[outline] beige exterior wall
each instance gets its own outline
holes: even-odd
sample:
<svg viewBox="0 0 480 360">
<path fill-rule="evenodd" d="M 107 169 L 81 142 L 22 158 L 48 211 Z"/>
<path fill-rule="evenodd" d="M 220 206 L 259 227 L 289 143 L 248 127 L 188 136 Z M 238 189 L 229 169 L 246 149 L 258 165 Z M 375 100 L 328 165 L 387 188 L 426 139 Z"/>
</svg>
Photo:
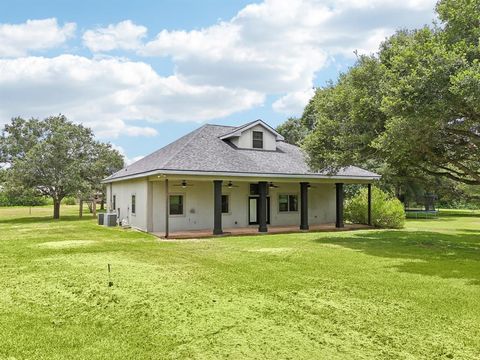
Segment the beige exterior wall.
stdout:
<svg viewBox="0 0 480 360">
<path fill-rule="evenodd" d="M 253 147 L 253 131 L 259 131 L 263 132 L 263 136 L 264 150 L 276 151 L 276 136 L 269 131 L 267 131 L 264 126 L 259 125 L 255 126 L 242 132 L 241 137 L 231 139 L 232 143 L 239 148 L 250 149 Z"/>
<path fill-rule="evenodd" d="M 116 207 L 119 211 L 121 220 L 126 219 L 131 226 L 146 231 L 165 232 L 165 214 L 166 204 L 164 179 L 150 181 L 144 178 L 139 180 L 121 181 L 112 183 L 112 194 L 116 196 Z M 169 195 L 180 194 L 184 196 L 184 215 L 169 215 L 169 232 L 188 230 L 213 229 L 213 184 L 212 180 L 206 181 L 187 180 L 188 185 L 185 189 L 180 186 L 182 180 L 176 179 L 169 179 Z M 309 190 L 309 225 L 335 222 L 335 183 L 311 183 L 312 187 Z M 233 181 L 234 187 L 223 186 L 223 194 L 229 196 L 229 214 L 222 214 L 222 228 L 245 227 L 249 226 L 248 222 L 249 188 L 250 182 L 242 181 Z M 274 182 L 278 187 L 269 189 L 270 203 L 270 225 L 274 226 L 285 225 L 300 225 L 300 203 L 296 212 L 279 212 L 279 194 L 296 194 L 300 202 L 300 187 L 299 183 Z M 131 197 L 134 193 L 136 197 L 136 214 L 131 213 Z M 110 186 L 107 186 L 107 199 L 110 199 Z M 227 185 L 228 180 L 224 180 L 223 185 Z"/>
<path fill-rule="evenodd" d="M 152 203 L 152 196 L 149 197 L 148 189 L 152 184 L 145 178 L 141 179 L 135 180 L 129 180 L 112 183 L 111 189 L 112 193 L 110 198 L 110 185 L 107 186 L 107 198 L 109 202 L 108 206 L 109 210 L 113 210 L 112 208 L 113 204 L 109 203 L 111 198 L 113 202 L 113 196 L 116 196 L 116 208 L 115 210 L 120 221 L 125 220 L 133 227 L 145 231 L 152 231 L 151 218 L 149 209 Z M 135 213 L 132 212 L 132 195 L 135 195 L 136 199 Z"/>
</svg>

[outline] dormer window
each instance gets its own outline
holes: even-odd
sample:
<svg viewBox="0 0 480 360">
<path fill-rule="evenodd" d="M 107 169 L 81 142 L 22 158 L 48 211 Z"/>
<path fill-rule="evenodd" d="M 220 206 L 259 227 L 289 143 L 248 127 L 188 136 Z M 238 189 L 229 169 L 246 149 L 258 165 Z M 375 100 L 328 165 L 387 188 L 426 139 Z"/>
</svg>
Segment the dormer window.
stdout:
<svg viewBox="0 0 480 360">
<path fill-rule="evenodd" d="M 253 136 L 253 140 L 252 147 L 255 149 L 263 149 L 263 132 L 259 131 L 254 131 L 252 132 Z"/>
</svg>

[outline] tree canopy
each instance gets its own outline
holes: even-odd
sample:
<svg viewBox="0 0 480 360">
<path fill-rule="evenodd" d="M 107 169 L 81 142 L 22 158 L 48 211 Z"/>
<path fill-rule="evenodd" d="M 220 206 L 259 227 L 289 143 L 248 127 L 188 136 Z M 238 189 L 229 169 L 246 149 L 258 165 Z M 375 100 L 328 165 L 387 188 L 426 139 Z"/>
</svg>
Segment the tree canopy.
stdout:
<svg viewBox="0 0 480 360">
<path fill-rule="evenodd" d="M 378 54 L 358 57 L 356 64 L 339 77 L 337 81 L 317 90 L 299 121 L 288 120 L 287 125 L 279 128 L 284 136 L 292 133 L 295 140 L 299 134 L 307 134 L 304 139 L 294 141 L 303 144 L 313 168 L 334 170 L 347 165 L 356 164 L 395 178 L 422 175 L 440 176 L 466 184 L 480 184 L 480 52 L 479 48 L 480 26 L 480 1 L 458 0 L 441 0 L 437 5 L 436 10 L 441 23 L 419 29 L 399 31 L 381 44 Z"/>
<path fill-rule="evenodd" d="M 52 197 L 54 205 L 54 218 L 59 218 L 60 202 L 65 196 L 75 196 L 79 193 L 91 192 L 99 188 L 101 179 L 123 167 L 123 157 L 108 144 L 101 143 L 95 140 L 91 130 L 80 125 L 74 124 L 62 115 L 47 118 L 42 121 L 35 119 L 25 120 L 21 118 L 14 118 L 10 124 L 5 125 L 0 140 L 0 163 L 4 163 L 6 182 L 11 186 L 28 190 L 34 190 L 42 195 Z"/>
</svg>

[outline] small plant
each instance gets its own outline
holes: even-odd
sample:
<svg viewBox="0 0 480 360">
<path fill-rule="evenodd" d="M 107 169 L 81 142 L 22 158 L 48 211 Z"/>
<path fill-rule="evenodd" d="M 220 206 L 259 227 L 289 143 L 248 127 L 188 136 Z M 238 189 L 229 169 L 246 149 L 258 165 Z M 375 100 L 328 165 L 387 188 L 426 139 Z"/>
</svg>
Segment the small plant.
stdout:
<svg viewBox="0 0 480 360">
<path fill-rule="evenodd" d="M 372 187 L 372 225 L 381 228 L 403 228 L 405 221 L 405 212 L 402 203 L 397 199 L 389 195 L 376 187 Z M 350 222 L 364 224 L 368 224 L 368 210 L 367 189 L 361 189 L 358 193 L 346 203 L 345 212 L 345 219 Z"/>
</svg>

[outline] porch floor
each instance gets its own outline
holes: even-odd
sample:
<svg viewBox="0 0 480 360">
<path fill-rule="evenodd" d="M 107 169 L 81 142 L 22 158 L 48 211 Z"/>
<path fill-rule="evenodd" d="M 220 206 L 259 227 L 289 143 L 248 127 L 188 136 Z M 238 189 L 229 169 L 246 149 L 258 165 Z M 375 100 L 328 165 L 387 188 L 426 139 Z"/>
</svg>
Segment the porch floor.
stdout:
<svg viewBox="0 0 480 360">
<path fill-rule="evenodd" d="M 227 228 L 224 229 L 224 233 L 220 235 L 212 235 L 212 229 L 194 230 L 170 232 L 168 239 L 191 239 L 206 238 L 230 236 L 258 235 L 271 234 L 301 233 L 304 232 L 320 232 L 343 231 L 366 229 L 372 228 L 371 226 L 359 224 L 345 224 L 345 228 L 336 228 L 334 223 L 328 223 L 330 224 L 310 225 L 310 230 L 300 230 L 298 225 L 286 226 L 269 226 L 267 234 L 258 232 L 258 226 Z M 154 232 L 153 235 L 161 238 L 165 238 L 165 234 L 162 232 Z"/>
</svg>

